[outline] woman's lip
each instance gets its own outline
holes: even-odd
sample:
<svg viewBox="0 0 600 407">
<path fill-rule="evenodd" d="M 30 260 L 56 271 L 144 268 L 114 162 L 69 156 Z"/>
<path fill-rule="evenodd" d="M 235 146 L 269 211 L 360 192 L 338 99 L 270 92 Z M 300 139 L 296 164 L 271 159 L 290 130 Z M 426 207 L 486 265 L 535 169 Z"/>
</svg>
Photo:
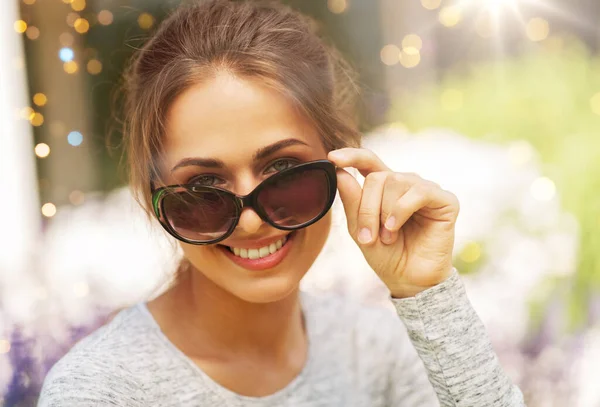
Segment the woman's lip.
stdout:
<svg viewBox="0 0 600 407">
<path fill-rule="evenodd" d="M 295 231 L 294 233 L 288 234 L 286 242 L 278 251 L 263 258 L 255 259 L 245 259 L 235 255 L 229 248 L 220 244 L 220 248 L 228 258 L 241 267 L 253 271 L 259 271 L 272 268 L 279 264 L 287 255 L 294 241 Z"/>
</svg>

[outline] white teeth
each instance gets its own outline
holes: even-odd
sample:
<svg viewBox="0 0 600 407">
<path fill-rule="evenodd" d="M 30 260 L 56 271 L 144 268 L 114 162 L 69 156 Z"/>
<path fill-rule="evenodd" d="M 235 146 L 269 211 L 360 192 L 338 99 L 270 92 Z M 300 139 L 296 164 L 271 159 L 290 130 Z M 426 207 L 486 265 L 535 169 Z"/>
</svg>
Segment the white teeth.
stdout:
<svg viewBox="0 0 600 407">
<path fill-rule="evenodd" d="M 274 253 L 280 249 L 284 245 L 287 240 L 287 237 L 283 237 L 283 238 L 274 243 L 271 243 L 270 245 L 262 247 L 258 249 L 249 249 L 233 247 L 228 248 L 237 256 L 242 258 L 255 259 L 262 258 Z"/>
</svg>

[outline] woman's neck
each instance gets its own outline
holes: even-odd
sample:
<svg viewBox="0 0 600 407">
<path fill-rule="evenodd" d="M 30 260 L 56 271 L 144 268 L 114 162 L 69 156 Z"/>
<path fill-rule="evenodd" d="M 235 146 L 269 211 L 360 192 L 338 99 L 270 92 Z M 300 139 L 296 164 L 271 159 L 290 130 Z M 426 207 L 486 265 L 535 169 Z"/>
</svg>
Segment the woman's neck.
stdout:
<svg viewBox="0 0 600 407">
<path fill-rule="evenodd" d="M 168 338 L 186 354 L 193 358 L 228 358 L 240 355 L 284 363 L 289 358 L 290 350 L 307 347 L 304 323 L 298 289 L 276 302 L 264 303 L 254 303 L 243 300 L 223 289 L 196 270 L 192 269 L 180 280 L 178 284 L 149 306 L 157 321 Z"/>
</svg>

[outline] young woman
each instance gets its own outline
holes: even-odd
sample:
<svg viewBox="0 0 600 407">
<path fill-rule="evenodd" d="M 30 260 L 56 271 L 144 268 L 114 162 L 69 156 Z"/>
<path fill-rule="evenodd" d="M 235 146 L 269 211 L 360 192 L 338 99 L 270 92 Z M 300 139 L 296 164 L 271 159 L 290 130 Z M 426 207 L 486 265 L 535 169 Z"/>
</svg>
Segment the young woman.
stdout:
<svg viewBox="0 0 600 407">
<path fill-rule="evenodd" d="M 359 148 L 359 134 L 352 115 L 352 94 L 342 81 L 350 79 L 348 67 L 322 42 L 310 20 L 279 4 L 217 0 L 199 2 L 177 10 L 139 52 L 127 76 L 127 143 L 131 185 L 143 206 L 179 243 L 185 255 L 175 284 L 160 297 L 122 311 L 112 321 L 75 346 L 47 375 L 39 406 L 435 406 L 524 406 L 522 394 L 503 372 L 452 263 L 455 224 L 460 207 L 455 195 L 414 174 L 394 173 L 372 152 Z M 330 231 L 330 208 L 337 190 L 343 202 L 350 232 L 372 268 L 389 288 L 398 316 L 384 309 L 370 308 L 339 298 L 311 295 L 299 291 L 299 283 L 321 250 Z M 344 167 L 356 167 L 366 178 L 363 189 Z"/>
</svg>

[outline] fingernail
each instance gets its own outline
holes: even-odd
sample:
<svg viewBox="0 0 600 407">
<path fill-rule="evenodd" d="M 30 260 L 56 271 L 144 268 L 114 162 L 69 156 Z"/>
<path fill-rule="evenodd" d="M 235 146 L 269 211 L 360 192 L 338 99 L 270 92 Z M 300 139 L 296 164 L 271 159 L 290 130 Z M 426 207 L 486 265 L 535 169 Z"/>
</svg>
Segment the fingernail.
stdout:
<svg viewBox="0 0 600 407">
<path fill-rule="evenodd" d="M 386 228 L 382 228 L 381 233 L 381 240 L 385 243 L 390 243 L 392 240 L 392 232 Z"/>
<path fill-rule="evenodd" d="M 361 244 L 366 244 L 370 242 L 372 238 L 372 236 L 371 231 L 367 228 L 362 228 L 358 236 L 358 239 Z"/>
<path fill-rule="evenodd" d="M 394 228 L 396 221 L 395 217 L 393 216 L 391 216 L 386 220 L 385 225 L 385 229 L 389 230 L 388 231 Z"/>
</svg>

